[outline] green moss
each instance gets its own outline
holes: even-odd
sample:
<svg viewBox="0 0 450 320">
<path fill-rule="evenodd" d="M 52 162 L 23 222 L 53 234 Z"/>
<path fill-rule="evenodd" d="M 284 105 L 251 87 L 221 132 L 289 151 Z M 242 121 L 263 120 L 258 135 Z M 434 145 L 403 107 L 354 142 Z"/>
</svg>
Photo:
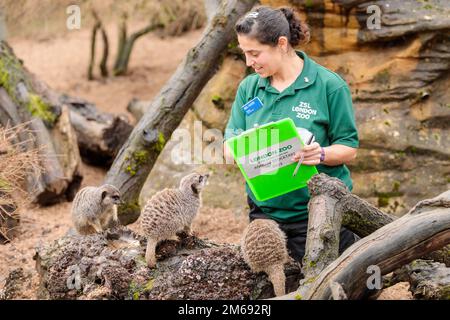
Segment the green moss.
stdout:
<svg viewBox="0 0 450 320">
<path fill-rule="evenodd" d="M 144 288 L 144 292 L 145 291 L 147 292 L 152 290 L 153 288 L 155 279 L 150 279 L 146 284 Z"/>
<path fill-rule="evenodd" d="M 384 69 L 376 75 L 375 74 L 374 81 L 383 84 L 388 84 L 390 80 L 390 73 L 388 69 Z"/>
<path fill-rule="evenodd" d="M 0 84 L 7 92 L 9 96 L 13 101 L 16 104 L 26 108 L 32 115 L 41 119 L 51 125 L 55 123 L 57 116 L 50 110 L 50 106 L 42 100 L 40 96 L 34 93 L 31 85 L 28 81 L 26 74 L 24 74 L 23 68 L 21 62 L 16 58 L 13 55 L 6 46 L 2 45 L 2 53 L 0 56 Z M 19 83 L 21 83 L 25 86 L 28 93 L 27 101 L 19 101 L 17 98 L 18 95 L 16 91 Z"/>
<path fill-rule="evenodd" d="M 220 95 L 216 94 L 212 96 L 212 101 L 214 105 L 220 109 L 224 109 L 224 103 L 223 99 Z"/>
<path fill-rule="evenodd" d="M 302 295 L 298 294 L 296 294 L 294 298 L 297 300 L 302 300 L 303 299 Z"/>
<path fill-rule="evenodd" d="M 394 181 L 393 186 L 393 187 L 392 191 L 396 193 L 400 192 L 399 191 L 400 186 L 400 182 L 398 181 Z"/>
<path fill-rule="evenodd" d="M 387 207 L 389 204 L 389 197 L 385 196 L 379 196 L 378 199 L 378 207 Z"/>
<path fill-rule="evenodd" d="M 147 282 L 143 284 L 139 284 L 134 281 L 131 282 L 129 288 L 128 295 L 134 300 L 139 300 L 142 294 L 144 294 L 150 292 L 153 288 L 155 279 L 154 278 L 150 278 Z"/>
<path fill-rule="evenodd" d="M 29 94 L 29 101 L 27 105 L 26 106 L 27 108 L 33 116 L 37 117 L 45 121 L 50 124 L 54 124 L 56 120 L 56 115 L 50 111 L 50 109 L 49 105 L 43 102 L 40 96 L 39 96 L 35 94 Z"/>
<path fill-rule="evenodd" d="M 161 152 L 163 149 L 166 143 L 165 137 L 164 136 L 162 132 L 159 132 L 158 139 L 158 140 L 155 146 L 155 150 L 158 152 Z"/>
<path fill-rule="evenodd" d="M 127 155 L 124 160 L 129 162 L 129 163 L 125 169 L 125 172 L 129 173 L 132 176 L 136 175 L 137 172 L 142 165 L 148 162 L 149 154 L 149 152 L 145 150 L 141 150 L 137 151 L 134 151 L 131 155 Z"/>
<path fill-rule="evenodd" d="M 138 201 L 139 200 L 131 200 L 133 201 L 126 202 L 121 204 L 118 209 L 121 214 L 126 214 L 124 215 L 131 213 L 138 212 L 140 211 L 140 207 Z"/>
</svg>

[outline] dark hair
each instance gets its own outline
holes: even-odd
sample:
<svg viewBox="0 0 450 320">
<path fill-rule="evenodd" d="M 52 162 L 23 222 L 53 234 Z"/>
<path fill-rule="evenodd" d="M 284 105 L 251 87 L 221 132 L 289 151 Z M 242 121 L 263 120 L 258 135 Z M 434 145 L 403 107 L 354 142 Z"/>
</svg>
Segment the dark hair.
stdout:
<svg viewBox="0 0 450 320">
<path fill-rule="evenodd" d="M 310 34 L 308 26 L 298 18 L 296 16 L 293 9 L 286 7 L 275 9 L 265 6 L 260 6 L 239 19 L 235 26 L 235 31 L 239 34 L 244 34 L 253 37 L 263 44 L 267 44 L 273 46 L 277 46 L 279 37 L 283 36 L 287 37 L 290 45 L 294 47 L 300 44 L 306 44 L 310 39 Z"/>
</svg>

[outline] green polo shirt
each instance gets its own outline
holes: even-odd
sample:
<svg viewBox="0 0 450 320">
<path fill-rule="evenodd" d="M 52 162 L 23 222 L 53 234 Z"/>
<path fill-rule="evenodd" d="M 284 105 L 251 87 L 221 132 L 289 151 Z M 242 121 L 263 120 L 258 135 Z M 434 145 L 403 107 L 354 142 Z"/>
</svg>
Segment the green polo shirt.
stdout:
<svg viewBox="0 0 450 320">
<path fill-rule="evenodd" d="M 271 86 L 268 78 L 262 78 L 256 73 L 247 76 L 240 84 L 232 107 L 231 114 L 225 133 L 225 140 L 255 126 L 282 119 L 287 117 L 293 119 L 297 127 L 304 128 L 315 134 L 315 141 L 324 147 L 334 144 L 340 144 L 355 148 L 359 146 L 358 135 L 354 115 L 350 90 L 346 82 L 337 74 L 314 62 L 303 52 L 297 50 L 297 55 L 303 59 L 304 63 L 303 70 L 294 83 L 281 92 Z M 292 222 L 307 219 L 307 205 L 310 198 L 308 188 L 302 188 L 266 201 L 257 201 L 247 184 L 246 189 L 248 194 L 255 203 L 266 214 L 279 222 Z M 340 179 L 352 190 L 352 182 L 349 170 L 346 165 L 333 166 L 317 165 L 318 171 Z M 243 105 L 255 97 L 259 97 L 263 104 L 262 108 L 247 116 L 242 108 Z"/>
</svg>

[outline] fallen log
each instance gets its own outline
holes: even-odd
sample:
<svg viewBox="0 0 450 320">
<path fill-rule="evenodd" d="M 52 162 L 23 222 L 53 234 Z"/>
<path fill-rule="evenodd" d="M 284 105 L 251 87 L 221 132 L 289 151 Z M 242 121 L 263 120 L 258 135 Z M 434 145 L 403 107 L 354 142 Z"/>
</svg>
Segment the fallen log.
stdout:
<svg viewBox="0 0 450 320">
<path fill-rule="evenodd" d="M 33 82 L 31 74 L 25 68 L 5 41 L 1 41 L 0 46 L 0 125 L 5 127 L 18 125 L 26 123 L 29 130 L 25 133 L 17 136 L 17 142 L 23 142 L 22 146 L 23 150 L 35 149 L 39 150 L 41 157 L 40 165 L 43 169 L 41 173 L 28 174 L 27 188 L 34 203 L 49 204 L 64 200 L 73 198 L 80 185 L 82 177 L 80 170 L 80 159 L 76 140 L 76 136 L 69 119 L 69 110 L 51 97 L 41 94 Z"/>
<path fill-rule="evenodd" d="M 402 281 L 406 281 L 410 283 L 410 289 L 415 299 L 438 300 L 450 300 L 450 268 L 445 265 L 445 264 L 428 260 L 417 259 L 394 272 L 391 280 L 391 284 Z"/>
<path fill-rule="evenodd" d="M 308 236 L 306 250 L 304 259 L 305 277 L 302 281 L 298 290 L 276 299 L 330 299 L 333 295 L 333 284 L 337 283 L 342 288 L 341 292 L 349 299 L 361 299 L 370 295 L 372 290 L 381 288 L 369 288 L 367 282 L 370 275 L 369 271 L 375 269 L 379 271 L 380 283 L 381 276 L 391 272 L 400 267 L 414 260 L 443 247 L 450 243 L 450 210 L 448 206 L 450 199 L 450 191 L 442 194 L 435 198 L 422 201 L 417 205 L 406 215 L 384 226 L 352 245 L 338 258 L 331 262 L 337 251 L 336 232 L 340 227 L 339 214 L 352 214 L 355 210 L 349 210 L 349 203 L 355 203 L 357 198 L 352 197 L 353 201 L 344 201 L 350 197 L 350 193 L 344 184 L 337 179 L 321 174 L 312 178 L 308 185 L 312 197 L 309 215 L 311 220 L 308 226 Z M 354 215 L 347 221 L 355 221 L 354 226 L 363 226 L 361 230 L 367 230 L 367 220 L 361 219 L 361 215 Z M 382 217 L 383 213 L 375 210 L 362 210 L 366 213 Z M 316 234 L 318 226 L 321 230 L 319 237 L 310 237 L 309 234 Z M 324 222 L 316 224 L 319 218 Z M 321 206 L 315 206 L 317 202 L 321 202 Z M 364 202 L 365 206 L 373 206 Z"/>
<path fill-rule="evenodd" d="M 59 101 L 63 104 L 68 106 L 70 111 L 71 124 L 76 132 L 80 154 L 84 161 L 91 164 L 106 167 L 110 166 L 122 145 L 127 139 L 132 130 L 132 126 L 125 115 L 117 115 L 99 112 L 95 105 L 83 99 L 77 98 L 63 94 L 59 96 Z"/>
</svg>

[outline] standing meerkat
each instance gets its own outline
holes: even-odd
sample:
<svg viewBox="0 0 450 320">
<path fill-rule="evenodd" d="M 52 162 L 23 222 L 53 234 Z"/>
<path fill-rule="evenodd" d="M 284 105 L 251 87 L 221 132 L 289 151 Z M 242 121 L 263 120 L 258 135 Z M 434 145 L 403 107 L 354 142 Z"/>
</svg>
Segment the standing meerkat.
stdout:
<svg viewBox="0 0 450 320">
<path fill-rule="evenodd" d="M 117 205 L 121 203 L 119 190 L 115 187 L 108 184 L 97 187 L 89 186 L 82 189 L 76 194 L 72 204 L 72 218 L 75 228 L 79 234 L 85 235 L 102 232 L 110 226 L 111 220 L 115 223 L 118 223 L 117 210 Z"/>
<path fill-rule="evenodd" d="M 241 250 L 244 260 L 250 267 L 253 272 L 265 272 L 268 276 L 273 285 L 276 296 L 285 295 L 285 282 L 284 265 L 288 260 L 288 253 L 286 245 L 286 236 L 275 221 L 268 219 L 256 219 L 249 224 L 245 230 L 241 239 Z"/>
<path fill-rule="evenodd" d="M 196 215 L 201 204 L 200 192 L 206 184 L 209 174 L 192 173 L 182 178 L 180 182 L 179 188 L 165 189 L 153 195 L 143 208 L 140 222 L 142 230 L 147 239 L 147 245 L 145 258 L 149 267 L 153 268 L 156 264 L 156 255 L 155 250 L 158 242 L 175 236 L 178 231 L 186 231 L 189 235 L 192 221 Z"/>
</svg>

